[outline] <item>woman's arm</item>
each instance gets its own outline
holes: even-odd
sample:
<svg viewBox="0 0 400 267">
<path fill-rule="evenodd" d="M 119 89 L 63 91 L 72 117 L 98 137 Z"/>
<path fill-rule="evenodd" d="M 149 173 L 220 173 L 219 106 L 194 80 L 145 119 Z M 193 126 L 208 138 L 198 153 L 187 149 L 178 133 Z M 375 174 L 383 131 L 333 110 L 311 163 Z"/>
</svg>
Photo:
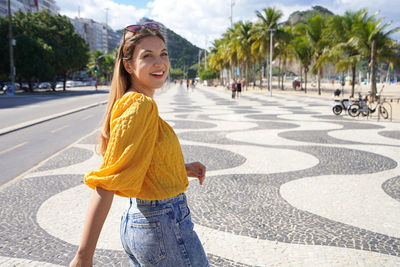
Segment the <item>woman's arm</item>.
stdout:
<svg viewBox="0 0 400 267">
<path fill-rule="evenodd" d="M 206 168 L 202 163 L 198 162 L 193 162 L 185 164 L 186 170 L 188 177 L 195 177 L 199 179 L 200 185 L 202 185 L 205 178 L 206 170 Z"/>
<path fill-rule="evenodd" d="M 113 191 L 109 191 L 99 187 L 95 187 L 97 188 L 94 190 L 91 198 L 86 216 L 83 232 L 78 250 L 75 257 L 70 264 L 70 267 L 74 266 L 92 266 L 92 261 L 98 239 L 105 220 L 107 216 L 113 200 L 114 193 Z"/>
</svg>

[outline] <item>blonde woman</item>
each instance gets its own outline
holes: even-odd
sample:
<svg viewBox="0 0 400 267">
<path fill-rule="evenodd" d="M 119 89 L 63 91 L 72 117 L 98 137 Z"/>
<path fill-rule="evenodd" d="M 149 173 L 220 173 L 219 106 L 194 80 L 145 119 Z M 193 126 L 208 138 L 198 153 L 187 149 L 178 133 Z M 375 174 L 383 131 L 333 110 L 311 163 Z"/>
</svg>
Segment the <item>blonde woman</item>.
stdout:
<svg viewBox="0 0 400 267">
<path fill-rule="evenodd" d="M 99 169 L 86 174 L 84 182 L 94 190 L 87 213 L 81 240 L 77 253 L 69 266 L 92 266 L 92 261 L 97 241 L 115 194 L 128 199 L 128 204 L 122 216 L 120 233 L 123 246 L 132 266 L 163 266 L 167 267 L 190 266 L 209 266 L 204 250 L 194 229 L 184 193 L 188 185 L 188 176 L 199 178 L 200 185 L 204 182 L 206 169 L 204 165 L 198 162 L 185 164 L 178 139 L 171 127 L 159 117 L 157 105 L 153 99 L 154 92 L 164 84 L 170 65 L 164 39 L 157 24 L 146 24 L 144 25 L 132 25 L 125 28 L 115 66 L 108 107 L 99 141 L 99 152 L 103 157 L 103 161 Z"/>
</svg>

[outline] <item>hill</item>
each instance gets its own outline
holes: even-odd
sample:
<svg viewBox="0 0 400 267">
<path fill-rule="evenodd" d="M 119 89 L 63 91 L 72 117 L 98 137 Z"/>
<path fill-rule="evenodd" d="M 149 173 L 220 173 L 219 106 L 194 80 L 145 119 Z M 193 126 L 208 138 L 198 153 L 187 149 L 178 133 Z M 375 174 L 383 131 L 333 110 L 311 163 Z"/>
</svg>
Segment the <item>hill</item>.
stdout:
<svg viewBox="0 0 400 267">
<path fill-rule="evenodd" d="M 315 16 L 315 15 L 320 14 L 324 16 L 334 15 L 334 13 L 333 13 L 327 9 L 321 6 L 313 6 L 311 10 L 301 11 L 297 11 L 291 14 L 289 17 L 287 22 L 288 22 L 293 25 L 298 24 L 296 23 L 304 22 L 310 19 Z"/>
<path fill-rule="evenodd" d="M 191 66 L 198 63 L 198 57 L 200 48 L 192 44 L 184 38 L 167 28 L 167 37 L 168 41 L 167 42 L 169 54 L 170 61 L 173 68 L 178 68 L 183 70 L 185 65 L 186 70 Z"/>
</svg>

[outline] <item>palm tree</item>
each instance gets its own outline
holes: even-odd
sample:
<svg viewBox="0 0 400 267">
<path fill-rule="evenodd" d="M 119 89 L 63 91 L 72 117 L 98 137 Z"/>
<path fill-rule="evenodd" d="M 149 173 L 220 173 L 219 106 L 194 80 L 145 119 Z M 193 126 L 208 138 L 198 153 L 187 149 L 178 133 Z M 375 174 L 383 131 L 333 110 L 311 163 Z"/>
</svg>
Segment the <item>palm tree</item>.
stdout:
<svg viewBox="0 0 400 267">
<path fill-rule="evenodd" d="M 314 48 L 308 38 L 302 35 L 297 35 L 292 41 L 292 45 L 293 45 L 296 56 L 300 63 L 302 69 L 304 69 L 305 79 L 305 93 L 307 93 L 307 76 L 309 69 L 309 67 L 311 64 L 314 51 Z"/>
<path fill-rule="evenodd" d="M 231 79 L 234 75 L 234 73 L 233 69 L 235 65 L 236 67 L 238 63 L 237 60 L 237 52 L 235 40 L 236 38 L 236 32 L 234 27 L 230 28 L 228 28 L 228 30 L 223 34 L 222 41 L 222 45 L 221 43 L 222 48 L 221 57 L 225 59 L 225 64 L 226 62 L 229 66 L 230 74 Z"/>
<path fill-rule="evenodd" d="M 281 32 L 276 39 L 276 44 L 274 48 L 274 53 L 275 57 L 279 59 L 279 69 L 281 73 L 282 79 L 281 86 L 281 90 L 284 90 L 284 76 L 286 73 L 286 66 L 288 61 L 290 62 L 294 59 L 296 55 L 295 54 L 294 48 L 291 43 L 291 41 L 293 38 L 293 29 L 290 25 L 285 27 L 280 27 L 279 30 Z M 281 66 L 283 67 L 283 71 L 281 71 Z"/>
<path fill-rule="evenodd" d="M 269 50 L 270 50 L 269 44 L 270 42 L 270 30 L 278 30 L 278 21 L 282 18 L 283 14 L 282 11 L 274 8 L 269 7 L 265 8 L 261 11 L 256 11 L 256 15 L 260 21 L 255 24 L 252 33 L 252 40 L 253 42 L 252 47 L 252 51 L 256 51 L 256 54 L 260 54 L 265 55 L 268 63 Z M 277 32 L 274 34 L 279 35 L 279 33 Z M 268 78 L 268 83 L 271 82 Z"/>
<path fill-rule="evenodd" d="M 327 17 L 322 16 L 318 14 L 310 19 L 307 24 L 298 24 L 296 27 L 299 33 L 306 36 L 313 47 L 314 52 L 313 57 L 314 61 L 318 61 L 325 51 L 329 44 L 328 33 L 327 28 L 328 30 L 327 23 Z M 322 65 L 315 66 L 318 75 L 318 93 L 320 96 L 321 92 L 320 87 L 320 83 L 322 75 Z"/>
<path fill-rule="evenodd" d="M 208 62 L 210 69 L 222 75 L 222 70 L 226 68 L 228 70 L 229 66 L 226 62 L 222 56 L 223 52 L 223 46 L 224 44 L 222 39 L 217 39 L 212 44 L 210 52 L 208 56 Z M 223 83 L 223 80 L 221 75 L 220 79 L 221 83 Z"/>
<path fill-rule="evenodd" d="M 356 34 L 356 26 L 360 21 L 365 11 L 364 9 L 356 12 L 347 11 L 343 16 L 333 16 L 329 23 L 329 29 L 331 36 L 332 46 L 329 51 L 329 52 L 322 55 L 316 64 L 317 66 L 325 64 L 329 62 L 336 62 L 335 67 L 337 71 L 343 71 L 351 69 L 352 73 L 352 86 L 351 97 L 354 97 L 356 70 L 357 63 L 361 61 L 362 59 L 360 50 L 350 41 Z"/>
<path fill-rule="evenodd" d="M 248 69 L 249 65 L 253 60 L 253 58 L 251 52 L 252 41 L 251 36 L 252 23 L 250 22 L 243 22 L 241 21 L 235 24 L 235 37 L 234 41 L 235 45 L 235 49 L 237 52 L 237 59 L 240 65 L 244 66 L 245 72 L 245 78 L 247 82 L 248 80 Z"/>
<path fill-rule="evenodd" d="M 400 31 L 400 26 L 387 31 L 386 30 L 392 23 L 383 23 L 383 18 L 375 19 L 377 13 L 370 17 L 367 16 L 367 12 L 364 11 L 361 20 L 355 26 L 355 35 L 349 42 L 353 45 L 359 48 L 363 56 L 368 59 L 371 76 L 371 96 L 373 97 L 377 94 L 376 79 L 376 65 L 379 60 L 383 60 L 393 62 L 398 62 L 399 60 L 396 48 L 395 43 L 389 36 L 394 33 Z"/>
</svg>

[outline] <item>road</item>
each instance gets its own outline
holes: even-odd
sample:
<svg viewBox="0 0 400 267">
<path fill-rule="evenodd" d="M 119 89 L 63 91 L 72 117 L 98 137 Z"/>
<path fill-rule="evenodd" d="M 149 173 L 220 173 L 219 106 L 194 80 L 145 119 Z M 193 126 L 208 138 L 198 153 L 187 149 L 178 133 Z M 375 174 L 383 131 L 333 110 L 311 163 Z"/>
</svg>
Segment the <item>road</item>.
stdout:
<svg viewBox="0 0 400 267">
<path fill-rule="evenodd" d="M 206 181 L 201 187 L 196 180 L 190 180 L 187 194 L 195 229 L 203 244 L 211 266 L 352 266 L 400 266 L 400 137 L 399 124 L 345 116 L 333 116 L 331 109 L 332 101 L 318 98 L 275 94 L 271 97 L 264 93 L 244 93 L 241 99 L 232 101 L 230 91 L 208 88 L 197 88 L 193 91 L 177 86 L 156 97 L 160 114 L 174 129 L 181 143 L 185 161 L 201 160 L 207 167 Z M 81 182 L 85 173 L 98 167 L 102 159 L 93 153 L 94 133 L 82 138 L 36 168 L 0 188 L 0 266 L 66 266 L 77 249 L 88 204 L 92 190 Z M 119 240 L 120 215 L 126 204 L 126 199 L 115 196 L 112 208 L 103 228 L 94 260 L 97 266 L 127 266 L 127 261 Z M 65 121 L 47 129 L 47 133 L 70 123 Z"/>
<path fill-rule="evenodd" d="M 99 105 L 41 123 L 6 134 L 0 136 L 0 167 L 1 171 L 0 180 L 1 185 L 20 175 L 74 142 L 84 136 L 98 128 L 105 111 L 106 105 Z M 64 97 L 47 95 L 30 97 L 29 96 L 19 97 L 0 98 L 1 107 L 0 112 L 0 129 L 9 128 L 15 125 L 19 125 L 33 121 L 39 121 L 44 118 L 71 110 L 90 105 L 106 100 L 108 95 L 104 94 L 77 95 Z"/>
</svg>

